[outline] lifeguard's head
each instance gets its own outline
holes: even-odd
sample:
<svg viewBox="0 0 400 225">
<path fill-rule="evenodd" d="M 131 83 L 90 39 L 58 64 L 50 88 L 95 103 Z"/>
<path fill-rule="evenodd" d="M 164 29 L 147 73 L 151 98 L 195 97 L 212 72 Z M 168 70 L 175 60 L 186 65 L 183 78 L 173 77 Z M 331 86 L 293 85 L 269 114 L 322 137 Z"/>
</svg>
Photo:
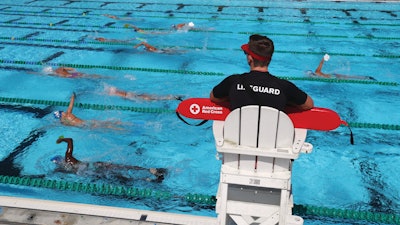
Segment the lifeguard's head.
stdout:
<svg viewBox="0 0 400 225">
<path fill-rule="evenodd" d="M 249 41 L 248 44 L 245 44 L 241 46 L 242 50 L 246 53 L 245 54 L 249 55 L 253 58 L 255 67 L 256 66 L 268 66 L 272 58 L 272 56 L 274 52 L 274 45 L 272 40 L 265 36 L 254 34 L 249 37 Z"/>
</svg>

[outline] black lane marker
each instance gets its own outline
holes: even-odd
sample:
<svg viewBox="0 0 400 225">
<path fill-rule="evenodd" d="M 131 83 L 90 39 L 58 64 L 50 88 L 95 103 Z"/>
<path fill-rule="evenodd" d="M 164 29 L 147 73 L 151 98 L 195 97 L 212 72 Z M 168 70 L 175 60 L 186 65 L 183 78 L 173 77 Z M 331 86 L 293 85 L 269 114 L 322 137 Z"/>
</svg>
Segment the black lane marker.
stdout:
<svg viewBox="0 0 400 225">
<path fill-rule="evenodd" d="M 105 23 L 104 27 L 109 27 L 115 24 L 115 22 L 110 22 L 106 24 Z"/>
<path fill-rule="evenodd" d="M 36 32 L 35 32 L 27 35 L 23 37 L 20 38 L 27 39 L 35 36 L 39 36 L 37 35 L 44 33 L 42 32 L 38 32 L 40 31 Z"/>
<path fill-rule="evenodd" d="M 178 4 L 178 6 L 176 10 L 178 10 L 182 9 L 187 5 L 183 4 Z"/>
<path fill-rule="evenodd" d="M 64 6 L 77 2 L 81 2 L 79 1 L 70 0 L 66 3 L 62 4 L 62 6 Z"/>
<path fill-rule="evenodd" d="M 140 3 L 142 4 L 135 8 L 140 9 L 147 5 L 146 3 Z"/>
<path fill-rule="evenodd" d="M 8 155 L 5 159 L 0 162 L 0 171 L 1 175 L 10 176 L 20 176 L 21 174 L 21 167 L 24 165 L 16 165 L 14 161 L 19 155 L 24 154 L 24 153 L 28 147 L 29 147 L 46 133 L 46 131 L 38 129 L 36 129 L 31 131 L 27 138 L 26 138 Z"/>
<path fill-rule="evenodd" d="M 64 53 L 65 52 L 61 51 L 59 52 L 58 52 L 52 55 L 41 61 L 41 62 L 46 63 L 64 54 Z"/>
<path fill-rule="evenodd" d="M 82 19 L 89 20 L 90 18 L 79 16 L 74 16 L 56 15 L 48 15 L 50 14 L 42 15 L 44 14 L 36 15 L 39 13 L 34 14 L 30 14 L 16 13 L 12 13 L 6 12 L 4 13 L 0 12 L 0 14 L 5 15 L 21 16 L 30 17 L 28 16 L 33 17 L 38 16 L 43 17 L 58 18 L 62 17 L 63 18 L 78 19 Z M 41 11 L 43 12 L 51 10 L 52 9 L 48 9 Z"/>
<path fill-rule="evenodd" d="M 23 3 L 26 4 L 30 4 L 36 2 L 37 2 L 37 0 L 33 0 L 33 1 Z"/>
<path fill-rule="evenodd" d="M 18 111 L 26 113 L 30 113 L 34 114 L 34 118 L 36 118 L 40 119 L 46 116 L 51 113 L 52 113 L 52 106 L 47 106 L 46 108 L 42 109 L 43 108 L 24 106 L 20 105 L 2 104 L 0 104 L 0 109 L 5 110 L 14 111 Z"/>
<path fill-rule="evenodd" d="M 24 17 L 19 17 L 21 18 L 14 19 L 7 21 L 3 22 L 6 23 L 10 23 L 15 22 L 22 19 Z"/>
<path fill-rule="evenodd" d="M 6 25 L 0 25 L 0 27 L 12 28 L 16 29 L 17 28 L 24 28 L 36 30 L 56 30 L 65 31 L 78 32 L 82 32 L 93 33 L 93 30 L 85 30 L 71 29 L 55 28 L 56 27 L 48 28 L 42 27 L 24 26 Z M 97 33 L 109 33 L 111 32 L 105 31 L 97 31 Z"/>
<path fill-rule="evenodd" d="M 51 48 L 62 49 L 79 50 L 93 51 L 100 52 L 104 51 L 104 49 L 102 48 L 81 47 L 61 46 L 51 45 L 35 44 L 25 43 L 7 42 L 2 42 L 2 44 L 8 45 L 21 46 L 25 46 L 40 47 Z"/>
<path fill-rule="evenodd" d="M 382 175 L 379 169 L 379 165 L 375 162 L 374 162 L 369 159 L 362 159 L 359 162 L 360 172 L 363 174 L 362 179 L 367 190 L 369 195 L 369 199 L 368 204 L 372 209 L 375 212 L 394 213 L 389 209 L 395 208 L 393 205 L 393 200 L 385 194 L 386 187 L 388 187 L 387 183 L 382 179 Z"/>
<path fill-rule="evenodd" d="M 0 69 L 7 70 L 17 71 L 30 72 L 36 72 L 36 70 L 29 68 L 22 67 L 10 66 L 0 66 Z"/>
<path fill-rule="evenodd" d="M 102 7 L 103 7 L 113 3 L 115 2 L 105 2 L 101 5 L 99 6 Z"/>
<path fill-rule="evenodd" d="M 52 24 L 54 25 L 58 25 L 63 24 L 69 21 L 70 20 L 62 20 L 62 21 Z"/>
</svg>

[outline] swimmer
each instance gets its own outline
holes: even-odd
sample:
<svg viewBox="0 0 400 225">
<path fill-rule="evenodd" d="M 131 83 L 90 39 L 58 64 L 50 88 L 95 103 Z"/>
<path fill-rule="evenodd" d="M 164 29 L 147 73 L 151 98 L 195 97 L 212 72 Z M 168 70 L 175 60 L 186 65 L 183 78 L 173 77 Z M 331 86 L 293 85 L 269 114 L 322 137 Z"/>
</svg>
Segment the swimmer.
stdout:
<svg viewBox="0 0 400 225">
<path fill-rule="evenodd" d="M 103 14 L 103 16 L 113 19 L 119 20 L 120 18 L 114 15 L 108 14 Z"/>
<path fill-rule="evenodd" d="M 168 95 L 166 96 L 160 96 L 145 94 L 138 94 L 133 92 L 129 92 L 117 89 L 116 87 L 110 86 L 106 86 L 105 89 L 106 93 L 111 96 L 118 96 L 126 99 L 133 100 L 142 99 L 147 101 L 162 100 L 181 100 L 184 98 L 181 96 Z"/>
<path fill-rule="evenodd" d="M 152 177 L 142 178 L 147 181 L 162 182 L 167 171 L 166 169 L 162 168 L 145 168 L 137 166 L 123 165 L 106 162 L 97 162 L 91 163 L 87 162 L 83 162 L 77 159 L 73 155 L 73 139 L 60 136 L 56 141 L 57 145 L 63 142 L 67 142 L 67 148 L 65 153 L 65 157 L 59 156 L 55 156 L 50 160 L 58 166 L 56 170 L 57 172 L 74 173 L 80 175 L 94 175 L 98 178 L 106 178 L 110 175 L 120 179 L 123 178 L 124 181 L 129 180 L 135 180 L 131 177 L 127 176 L 127 172 L 131 170 L 140 171 L 147 171 L 148 175 L 152 174 Z"/>
<path fill-rule="evenodd" d="M 134 48 L 137 48 L 141 46 L 144 46 L 145 49 L 150 52 L 157 52 L 160 50 L 155 47 L 151 45 L 146 42 L 142 42 L 134 46 Z"/>
<path fill-rule="evenodd" d="M 176 30 L 183 30 L 187 31 L 190 30 L 194 30 L 194 26 L 195 26 L 193 22 L 188 22 L 190 23 L 182 23 L 174 25 L 172 25 L 172 28 Z"/>
<path fill-rule="evenodd" d="M 125 24 L 124 27 L 125 28 L 133 28 L 135 32 L 142 33 L 144 34 L 147 33 L 147 32 L 133 25 L 129 24 Z"/>
<path fill-rule="evenodd" d="M 124 21 L 133 20 L 138 20 L 140 19 L 136 19 L 129 17 L 119 17 L 114 15 L 108 14 L 103 14 L 103 16 L 113 19 L 118 20 L 124 20 L 122 21 L 126 20 Z"/>
<path fill-rule="evenodd" d="M 48 75 L 61 77 L 66 78 L 91 78 L 95 79 L 102 78 L 107 78 L 107 77 L 95 74 L 88 74 L 76 71 L 74 68 L 68 67 L 58 67 L 55 71 L 51 66 L 47 66 L 42 69 L 42 73 L 39 74 L 44 74 Z"/>
<path fill-rule="evenodd" d="M 146 34 L 166 34 L 170 32 L 154 31 L 146 31 L 138 27 L 131 24 L 126 24 L 125 23 L 124 28 L 130 28 L 134 29 L 134 31 L 139 33 Z"/>
<path fill-rule="evenodd" d="M 142 42 L 132 47 L 137 48 L 141 46 L 144 46 L 144 48 L 146 51 L 158 53 L 165 53 L 167 54 L 182 53 L 186 51 L 180 51 L 175 49 L 169 48 L 167 48 L 159 49 L 151 45 L 146 42 Z"/>
<path fill-rule="evenodd" d="M 98 37 L 94 39 L 100 42 L 105 42 L 120 43 L 128 43 L 132 41 L 132 40 L 136 40 L 136 38 L 129 39 L 125 40 L 113 39 L 109 39 L 101 37 Z"/>
<path fill-rule="evenodd" d="M 333 73 L 332 74 L 324 73 L 323 74 L 322 69 L 324 62 L 329 60 L 330 58 L 331 57 L 327 54 L 325 54 L 323 58 L 321 60 L 319 65 L 313 73 L 311 70 L 306 71 L 307 75 L 312 76 L 318 76 L 326 78 L 339 79 L 343 79 L 352 80 L 350 79 L 359 80 L 371 80 L 376 81 L 376 79 L 370 76 L 364 76 L 352 75 L 348 75 Z"/>
<path fill-rule="evenodd" d="M 124 129 L 120 126 L 122 125 L 120 121 L 100 121 L 90 120 L 86 121 L 79 118 L 72 113 L 73 108 L 75 103 L 76 94 L 74 93 L 73 93 L 70 99 L 69 105 L 67 111 L 57 111 L 53 112 L 54 118 L 59 119 L 62 124 L 66 126 L 84 127 L 93 128 L 106 128 L 118 130 L 122 130 Z"/>
</svg>

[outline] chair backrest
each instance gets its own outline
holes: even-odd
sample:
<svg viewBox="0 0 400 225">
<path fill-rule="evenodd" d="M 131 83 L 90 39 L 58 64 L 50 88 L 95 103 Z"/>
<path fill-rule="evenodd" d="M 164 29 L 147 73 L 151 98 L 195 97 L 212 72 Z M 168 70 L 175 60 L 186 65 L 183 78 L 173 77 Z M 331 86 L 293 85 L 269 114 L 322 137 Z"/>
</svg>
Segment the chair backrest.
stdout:
<svg viewBox="0 0 400 225">
<path fill-rule="evenodd" d="M 219 121 L 215 121 L 213 128 L 218 152 L 223 154 L 223 167 L 227 167 L 240 170 L 271 173 L 272 172 L 286 171 L 290 170 L 290 160 L 298 157 L 298 152 L 293 152 L 293 146 L 295 131 L 292 121 L 285 113 L 273 108 L 264 106 L 251 105 L 236 109 L 229 114 L 224 122 Z"/>
<path fill-rule="evenodd" d="M 276 109 L 270 107 L 251 105 L 236 109 L 229 114 L 225 121 L 224 128 L 224 140 L 245 146 L 256 148 L 265 148 L 269 149 L 276 148 L 292 148 L 294 135 L 294 127 L 290 118 L 284 113 Z"/>
</svg>

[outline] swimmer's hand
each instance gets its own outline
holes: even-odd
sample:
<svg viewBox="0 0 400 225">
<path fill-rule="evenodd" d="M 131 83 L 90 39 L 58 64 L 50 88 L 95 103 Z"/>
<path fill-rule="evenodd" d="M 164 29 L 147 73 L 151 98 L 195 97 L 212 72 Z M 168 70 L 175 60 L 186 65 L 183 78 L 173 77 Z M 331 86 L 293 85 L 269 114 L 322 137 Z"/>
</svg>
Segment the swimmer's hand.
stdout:
<svg viewBox="0 0 400 225">
<path fill-rule="evenodd" d="M 327 54 L 325 54 L 324 57 L 324 61 L 328 61 L 330 58 L 331 57 Z"/>
<path fill-rule="evenodd" d="M 58 144 L 62 142 L 62 139 L 64 139 L 64 136 L 59 136 L 59 137 L 56 142 Z"/>
</svg>

